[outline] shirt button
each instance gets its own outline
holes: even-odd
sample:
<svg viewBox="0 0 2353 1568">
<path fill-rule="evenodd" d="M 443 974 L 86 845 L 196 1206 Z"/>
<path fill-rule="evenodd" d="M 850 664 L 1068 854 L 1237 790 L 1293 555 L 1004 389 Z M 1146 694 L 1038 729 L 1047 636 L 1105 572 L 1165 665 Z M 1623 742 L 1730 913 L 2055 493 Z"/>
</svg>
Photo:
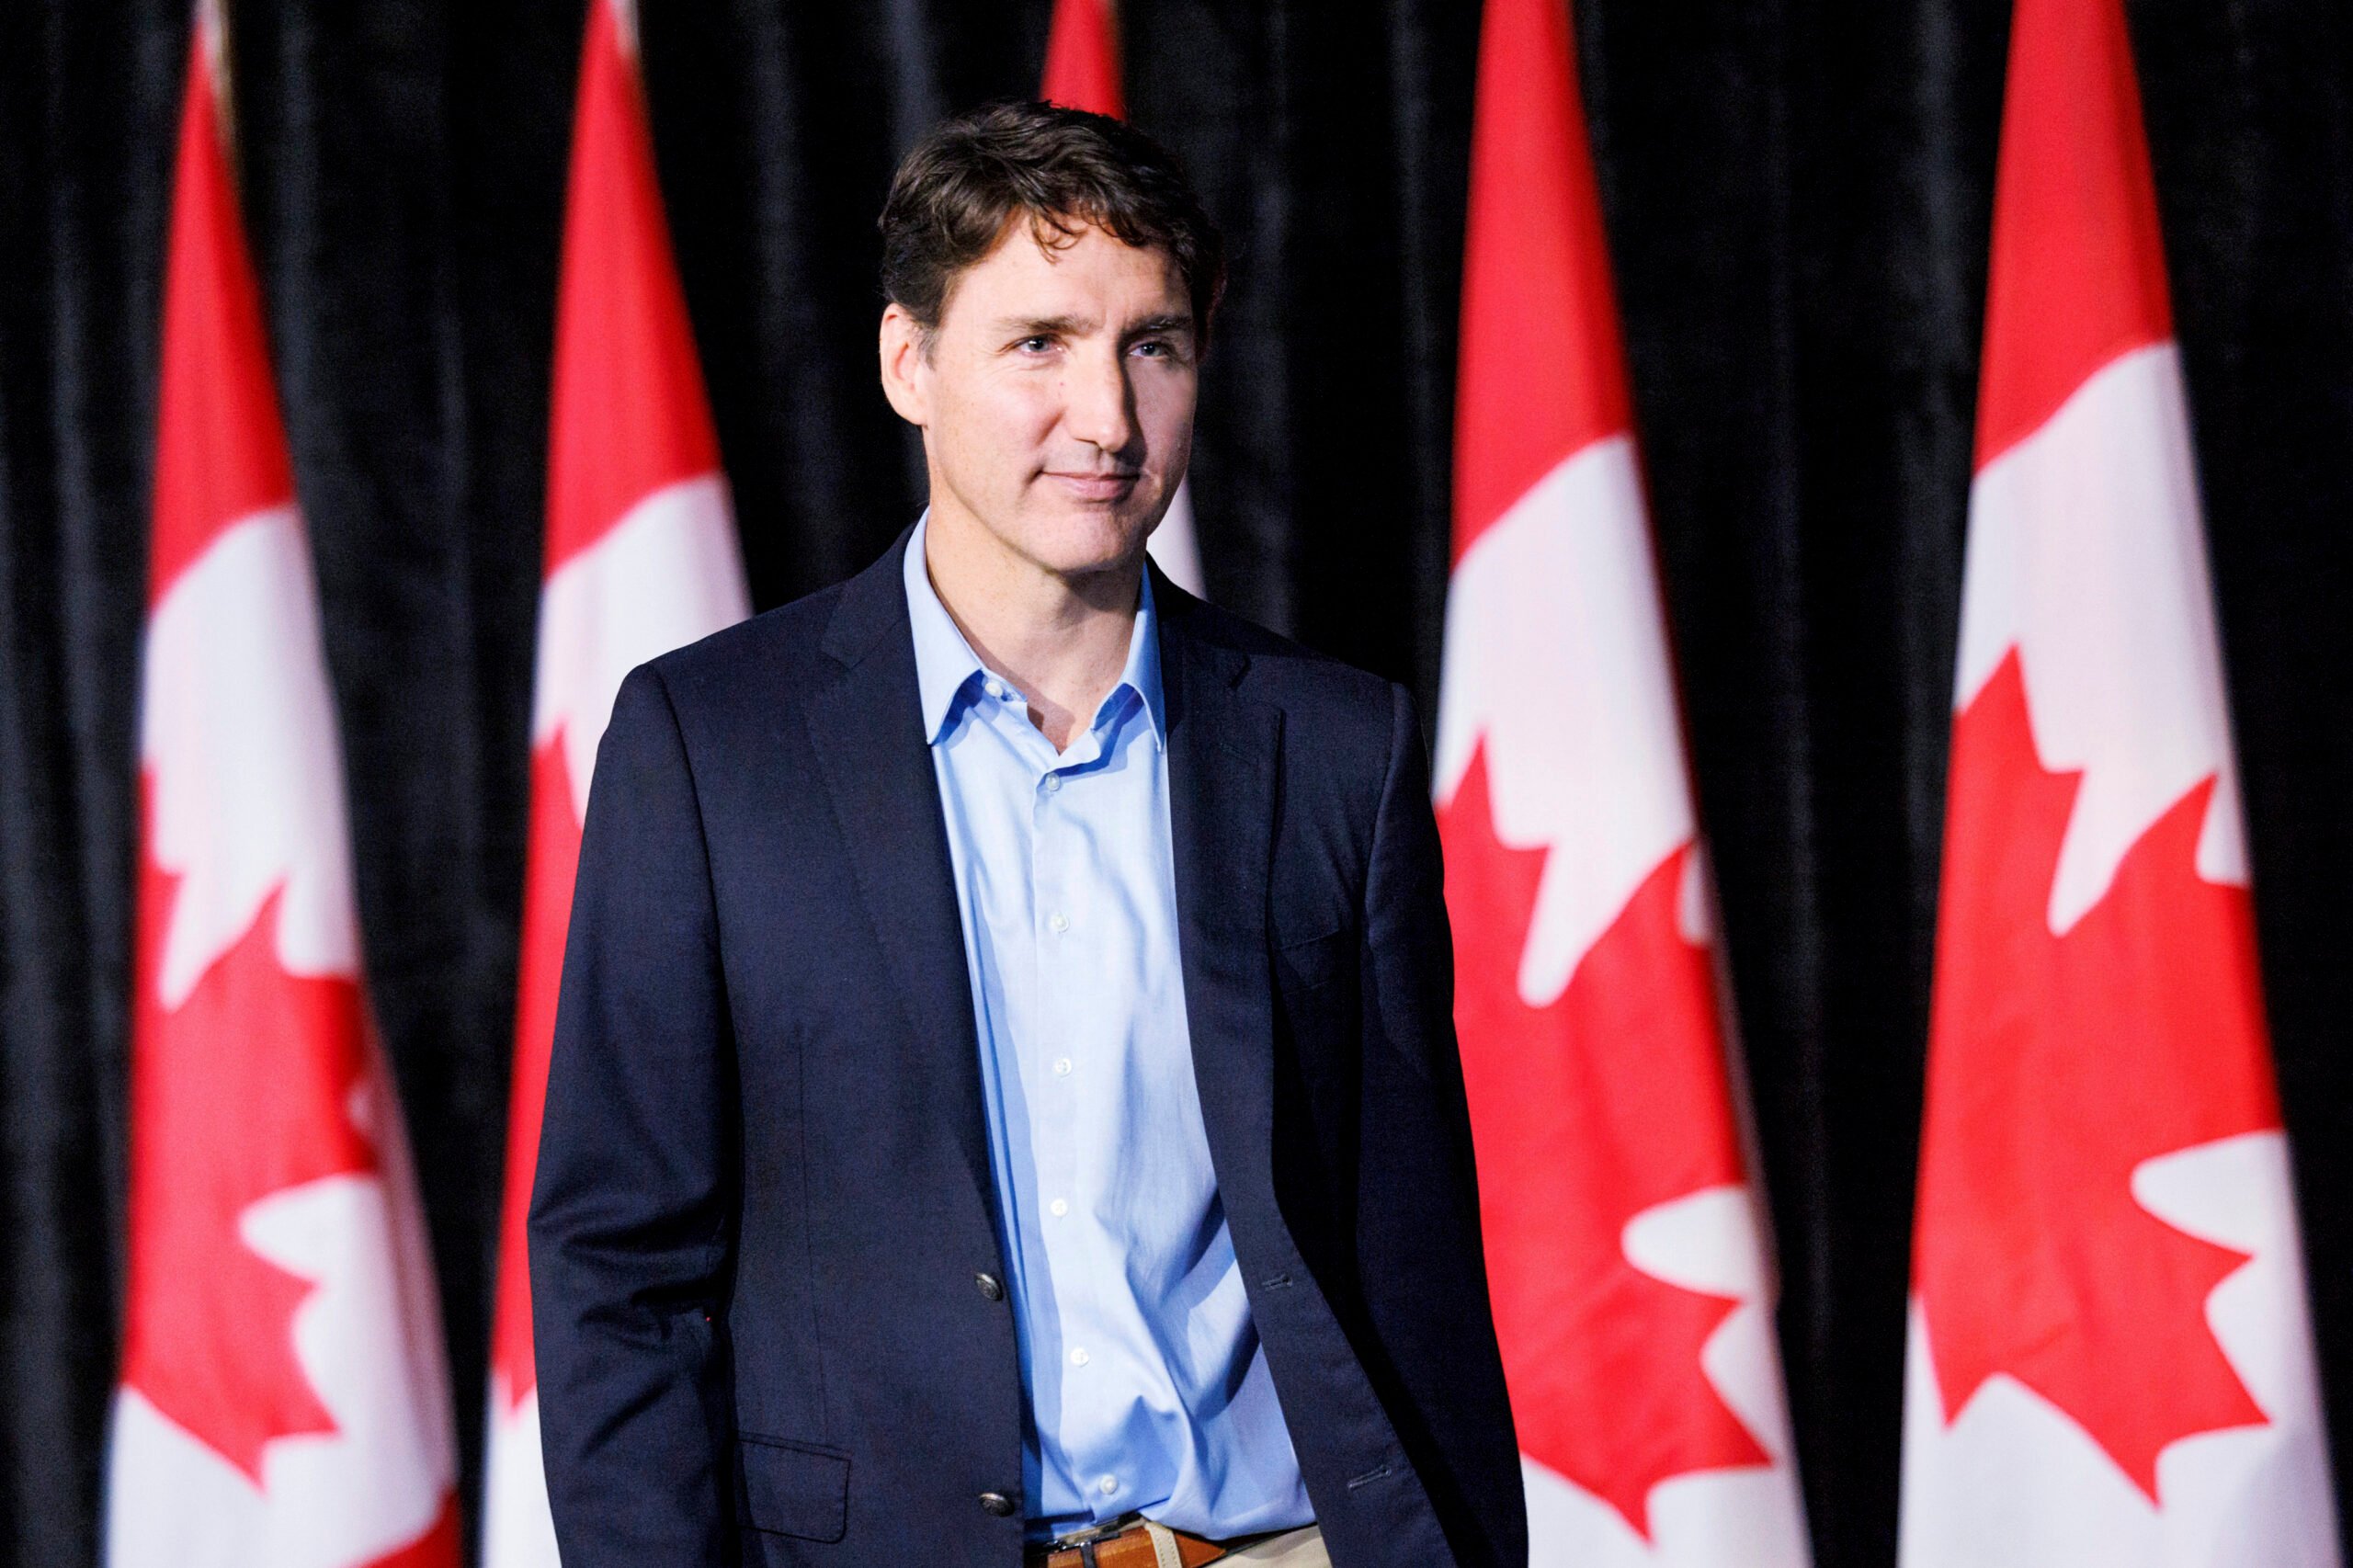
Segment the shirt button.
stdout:
<svg viewBox="0 0 2353 1568">
<path fill-rule="evenodd" d="M 975 1273 L 974 1283 L 979 1291 L 987 1301 L 995 1301 L 1003 1300 L 1005 1292 L 1003 1284 L 995 1276 L 984 1271 Z"/>
<path fill-rule="evenodd" d="M 1012 1497 L 1003 1493 L 990 1491 L 980 1494 L 978 1500 L 984 1512 L 995 1517 L 1008 1517 L 1016 1511 L 1017 1505 Z"/>
<path fill-rule="evenodd" d="M 1056 793 L 1062 787 L 1062 777 L 1058 774 L 1048 774 L 1043 780 L 1043 787 L 1048 793 Z"/>
<path fill-rule="evenodd" d="M 1115 1494 L 1119 1489 L 1119 1482 L 1115 1476 L 1106 1475 L 1100 1478 L 1097 1483 L 1098 1489 L 1106 1496 Z"/>
<path fill-rule="evenodd" d="M 1090 1359 L 1089 1354 L 1084 1347 L 1072 1349 L 1069 1358 L 1071 1364 L 1076 1367 L 1086 1367 Z"/>
<path fill-rule="evenodd" d="M 988 696 L 993 699 L 1003 699 L 1006 694 L 1006 688 L 1000 683 L 995 680 L 985 682 L 984 688 Z"/>
<path fill-rule="evenodd" d="M 1050 1202 L 1049 1210 L 1052 1215 L 1059 1217 L 1066 1215 L 1069 1210 L 1069 1204 L 1065 1199 L 1058 1198 Z"/>
<path fill-rule="evenodd" d="M 1051 914 L 1048 922 L 1050 929 L 1059 935 L 1067 930 L 1069 923 L 1065 915 L 1058 911 Z"/>
<path fill-rule="evenodd" d="M 1054 1062 L 1052 1070 L 1057 1076 L 1067 1076 L 1073 1072 L 1074 1064 L 1070 1058 L 1061 1058 Z"/>
</svg>

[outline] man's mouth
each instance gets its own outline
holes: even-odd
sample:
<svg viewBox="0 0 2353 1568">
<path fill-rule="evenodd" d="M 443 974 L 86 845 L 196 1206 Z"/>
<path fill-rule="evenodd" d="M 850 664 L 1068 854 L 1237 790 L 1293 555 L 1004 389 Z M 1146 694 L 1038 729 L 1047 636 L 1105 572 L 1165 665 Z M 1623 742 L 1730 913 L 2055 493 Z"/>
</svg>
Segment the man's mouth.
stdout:
<svg viewBox="0 0 2353 1568">
<path fill-rule="evenodd" d="M 1048 471 L 1046 476 L 1060 484 L 1067 494 L 1079 500 L 1108 502 L 1124 499 L 1132 491 L 1141 476 L 1137 472 L 1096 472 Z"/>
</svg>

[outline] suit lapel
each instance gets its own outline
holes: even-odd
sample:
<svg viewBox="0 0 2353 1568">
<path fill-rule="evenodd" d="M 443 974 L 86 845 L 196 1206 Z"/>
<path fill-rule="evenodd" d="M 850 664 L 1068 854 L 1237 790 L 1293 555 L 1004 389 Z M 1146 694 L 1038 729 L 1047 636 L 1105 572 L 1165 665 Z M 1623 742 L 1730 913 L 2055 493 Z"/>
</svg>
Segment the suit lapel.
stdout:
<svg viewBox="0 0 2353 1568">
<path fill-rule="evenodd" d="M 1396 1562 L 1452 1562 L 1420 1478 L 1279 1205 L 1273 1166 L 1275 1006 L 1267 927 L 1283 725 L 1281 710 L 1244 695 L 1248 656 L 1216 639 L 1214 620 L 1154 572 L 1155 604 L 1162 608 L 1164 683 L 1170 693 L 1168 767 L 1179 939 L 1197 1083 L 1219 1191 L 1255 1319 L 1317 1511 L 1336 1542 L 1387 1538 L 1397 1546 Z M 1358 1490 L 1359 1486 L 1403 1471 L 1395 1485 Z"/>
<path fill-rule="evenodd" d="M 896 547 L 845 585 L 823 646 L 844 668 L 834 685 L 815 698 L 809 708 L 808 729 L 865 908 L 885 956 L 910 1033 L 901 1070 L 914 1077 L 920 1102 L 939 1108 L 980 1195 L 993 1191 L 968 963 L 933 761 L 922 732 L 920 699 L 902 572 L 906 533 Z"/>
<path fill-rule="evenodd" d="M 1271 1213 L 1272 1011 L 1267 925 L 1280 712 L 1244 698 L 1236 687 L 1248 664 L 1246 654 L 1201 637 L 1198 604 L 1154 573 L 1154 595 L 1161 610 L 1163 669 L 1168 694 L 1168 759 L 1172 839 L 1181 966 L 1198 1088 L 1220 1187 L 1230 1218 L 1254 1231 L 1251 1219 Z"/>
</svg>

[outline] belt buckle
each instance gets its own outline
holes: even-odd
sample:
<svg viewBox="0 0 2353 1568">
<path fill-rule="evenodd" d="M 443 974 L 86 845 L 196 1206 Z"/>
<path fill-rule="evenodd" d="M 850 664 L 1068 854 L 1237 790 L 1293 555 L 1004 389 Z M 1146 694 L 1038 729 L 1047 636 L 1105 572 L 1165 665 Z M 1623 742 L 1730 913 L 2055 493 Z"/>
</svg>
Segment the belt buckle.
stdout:
<svg viewBox="0 0 2353 1568">
<path fill-rule="evenodd" d="M 1097 1568 L 1097 1548 L 1102 1543 L 1123 1535 L 1142 1522 L 1141 1513 L 1132 1511 L 1110 1520 L 1098 1523 L 1052 1540 L 1047 1548 L 1047 1557 L 1074 1550 L 1078 1551 L 1081 1568 Z"/>
</svg>

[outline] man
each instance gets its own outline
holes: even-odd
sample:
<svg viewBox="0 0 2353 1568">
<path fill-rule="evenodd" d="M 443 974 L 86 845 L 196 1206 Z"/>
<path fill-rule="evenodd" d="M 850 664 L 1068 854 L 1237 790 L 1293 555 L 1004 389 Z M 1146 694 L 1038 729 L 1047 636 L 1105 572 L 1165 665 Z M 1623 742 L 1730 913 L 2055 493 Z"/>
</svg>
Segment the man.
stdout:
<svg viewBox="0 0 2353 1568">
<path fill-rule="evenodd" d="M 893 408 L 922 430 L 931 491 L 926 516 L 863 574 L 633 672 L 605 734 L 585 826 L 529 1231 L 545 1455 L 567 1565 L 1046 1563 L 1061 1568 L 1247 1562 L 1382 1568 L 1525 1562 L 1517 1449 L 1488 1312 L 1471 1152 L 1450 1019 L 1450 955 L 1420 734 L 1405 693 L 1209 608 L 1147 571 L 1143 546 L 1184 475 L 1201 351 L 1222 277 L 1219 237 L 1165 153 L 1111 119 L 1027 104 L 949 121 L 908 155 L 885 206 L 881 382 Z"/>
</svg>

